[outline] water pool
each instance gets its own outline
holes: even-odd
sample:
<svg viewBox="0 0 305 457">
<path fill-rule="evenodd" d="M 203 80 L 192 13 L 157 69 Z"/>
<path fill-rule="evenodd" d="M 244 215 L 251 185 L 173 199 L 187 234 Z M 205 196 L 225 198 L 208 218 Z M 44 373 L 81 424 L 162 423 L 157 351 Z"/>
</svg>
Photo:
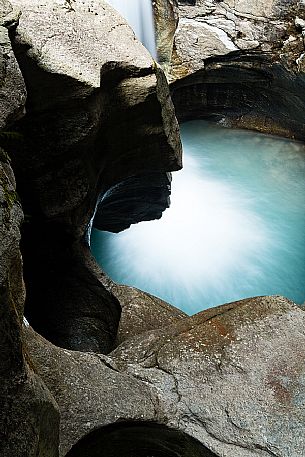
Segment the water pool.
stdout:
<svg viewBox="0 0 305 457">
<path fill-rule="evenodd" d="M 252 296 L 281 294 L 300 304 L 305 301 L 305 146 L 301 143 L 243 130 L 231 130 L 203 120 L 185 122 L 181 127 L 184 155 L 184 169 L 173 174 L 171 206 L 158 221 L 142 222 L 119 234 L 115 234 L 93 230 L 91 238 L 91 249 L 98 262 L 114 281 L 134 286 L 160 297 L 190 314 L 212 306 Z"/>
</svg>

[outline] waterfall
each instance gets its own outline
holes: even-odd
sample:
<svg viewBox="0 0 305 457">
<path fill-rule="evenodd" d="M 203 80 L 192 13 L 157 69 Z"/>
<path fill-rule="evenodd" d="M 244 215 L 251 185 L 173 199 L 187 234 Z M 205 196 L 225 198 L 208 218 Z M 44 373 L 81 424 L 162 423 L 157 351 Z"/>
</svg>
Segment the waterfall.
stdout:
<svg viewBox="0 0 305 457">
<path fill-rule="evenodd" d="M 134 31 L 137 37 L 150 52 L 152 56 L 156 59 L 157 56 L 155 40 L 154 23 L 151 0 L 107 0 L 107 2 L 117 10 L 127 21 Z"/>
</svg>

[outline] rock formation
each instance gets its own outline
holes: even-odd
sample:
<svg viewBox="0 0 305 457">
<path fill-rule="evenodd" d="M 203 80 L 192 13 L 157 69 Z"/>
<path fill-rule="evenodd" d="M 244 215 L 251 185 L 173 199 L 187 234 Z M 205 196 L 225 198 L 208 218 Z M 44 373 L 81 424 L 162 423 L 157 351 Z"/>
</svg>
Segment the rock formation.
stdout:
<svg viewBox="0 0 305 457">
<path fill-rule="evenodd" d="M 173 42 L 171 56 L 165 65 L 169 70 L 169 80 L 173 83 L 172 90 L 178 117 L 184 119 L 195 117 L 213 117 L 222 121 L 225 125 L 254 129 L 268 133 L 272 133 L 302 140 L 305 135 L 303 117 L 304 95 L 304 33 L 305 3 L 297 0 L 289 1 L 276 0 L 268 2 L 261 0 L 254 2 L 241 0 L 219 1 L 184 1 L 180 0 L 175 10 L 179 17 L 178 25 L 172 37 L 160 40 L 159 45 L 161 50 Z M 170 1 L 165 4 L 170 8 Z"/>
<path fill-rule="evenodd" d="M 99 199 L 94 222 L 97 227 L 116 231 L 140 220 L 159 217 L 168 205 L 169 185 L 168 172 L 181 166 L 181 149 L 177 124 L 169 95 L 168 87 L 163 74 L 144 47 L 137 41 L 128 25 L 104 2 L 81 1 L 65 2 L 32 0 L 26 1 L 13 0 L 12 6 L 21 11 L 18 27 L 11 31 L 12 44 L 28 90 L 26 114 L 13 128 L 24 138 L 12 151 L 13 164 L 28 223 L 24 225 L 22 248 L 27 288 L 26 313 L 33 326 L 56 344 L 73 349 L 109 351 L 115 338 L 120 315 L 120 307 L 114 297 L 102 286 L 92 265 L 89 249 L 85 245 L 84 237 Z M 135 198 L 138 189 L 142 197 Z"/>
<path fill-rule="evenodd" d="M 114 284 L 99 268 L 90 253 L 87 237 L 92 223 L 101 228 L 118 232 L 136 221 L 159 217 L 168 204 L 171 171 L 181 168 L 181 149 L 177 124 L 165 76 L 122 19 L 102 0 L 0 0 L 0 131 L 0 335 L 1 345 L 0 368 L 0 454 L 4 457 L 77 457 L 85 455 L 112 457 L 217 457 L 304 457 L 304 378 L 304 310 L 282 297 L 259 297 L 221 306 L 189 317 L 157 298 L 133 288 Z M 155 0 L 158 15 L 159 45 L 163 47 L 162 61 L 170 75 L 174 99 L 179 117 L 214 116 L 228 123 L 302 138 L 303 132 L 303 2 L 205 1 Z M 24 303 L 29 321 L 22 326 Z M 19 196 L 26 216 L 19 235 L 23 217 Z M 20 237 L 25 281 L 19 247 Z"/>
<path fill-rule="evenodd" d="M 304 311 L 282 297 L 266 297 L 245 300 L 205 311 L 194 316 L 179 320 L 159 330 L 144 331 L 128 339 L 109 355 L 67 351 L 54 346 L 28 328 L 25 332 L 29 352 L 39 374 L 53 394 L 61 410 L 61 455 L 72 448 L 68 456 L 97 455 L 98 446 L 102 447 L 107 457 L 117 455 L 110 449 L 105 447 L 110 437 L 104 431 L 104 427 L 113 424 L 130 426 L 142 423 L 152 427 L 154 423 L 185 432 L 189 436 L 199 440 L 204 445 L 189 456 L 264 457 L 304 456 L 305 442 L 303 433 L 305 420 L 304 399 L 305 387 L 304 383 L 305 367 L 303 357 L 305 338 L 304 328 L 305 316 Z M 188 456 L 181 446 L 174 455 Z M 158 446 L 156 438 L 150 449 Z M 88 438 L 93 431 L 92 441 Z M 84 435 L 88 440 L 82 442 Z"/>
<path fill-rule="evenodd" d="M 35 372 L 23 345 L 22 338 L 22 327 L 25 292 L 22 274 L 22 262 L 19 248 L 20 234 L 20 226 L 23 215 L 16 189 L 15 181 L 8 154 L 0 147 L 0 348 L 0 380 L 1 384 L 0 399 L 1 410 L 0 417 L 0 453 L 1 457 L 24 456 L 39 456 L 54 457 L 58 456 L 58 435 L 59 417 L 58 408 L 52 396 L 42 381 Z M 0 75 L 0 128 L 5 129 L 23 113 L 26 93 L 24 82 L 11 47 L 7 27 L 14 27 L 14 16 L 8 3 L 4 2 L 0 6 L 1 18 L 0 34 L 1 38 Z M 6 137 L 2 132 L 2 141 Z"/>
</svg>

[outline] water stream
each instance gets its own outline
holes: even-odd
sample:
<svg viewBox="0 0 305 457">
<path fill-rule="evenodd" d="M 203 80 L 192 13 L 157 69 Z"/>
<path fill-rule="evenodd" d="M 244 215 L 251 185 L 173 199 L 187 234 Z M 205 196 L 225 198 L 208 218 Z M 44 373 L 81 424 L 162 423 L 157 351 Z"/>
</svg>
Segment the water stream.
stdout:
<svg viewBox="0 0 305 457">
<path fill-rule="evenodd" d="M 134 31 L 137 37 L 150 52 L 152 56 L 156 59 L 157 56 L 155 40 L 154 21 L 151 0 L 107 0 L 107 2 L 115 8 L 127 21 Z"/>
<path fill-rule="evenodd" d="M 173 174 L 171 206 L 159 221 L 142 222 L 119 234 L 114 234 L 93 230 L 91 241 L 92 250 L 98 262 L 115 281 L 138 287 L 162 298 L 190 314 L 215 305 L 251 296 L 277 294 L 286 296 L 300 304 L 305 300 L 305 146 L 300 143 L 243 130 L 231 130 L 201 120 L 184 123 L 181 129 L 184 152 L 184 170 Z"/>
</svg>

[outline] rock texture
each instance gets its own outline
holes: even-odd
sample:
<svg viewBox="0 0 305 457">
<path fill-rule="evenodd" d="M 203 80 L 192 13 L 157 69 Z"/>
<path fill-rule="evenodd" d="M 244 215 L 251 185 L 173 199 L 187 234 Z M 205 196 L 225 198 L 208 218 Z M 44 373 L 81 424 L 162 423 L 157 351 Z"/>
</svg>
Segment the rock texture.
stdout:
<svg viewBox="0 0 305 457">
<path fill-rule="evenodd" d="M 241 0 L 215 1 L 178 1 L 179 22 L 174 35 L 169 41 L 160 41 L 161 52 L 173 42 L 171 59 L 165 64 L 169 71 L 169 78 L 172 83 L 173 97 L 178 116 L 181 120 L 199 117 L 213 117 L 228 126 L 247 128 L 303 140 L 305 134 L 303 118 L 304 94 L 304 31 L 305 7 L 303 2 L 297 0 L 289 1 L 274 0 L 268 3 L 262 0 L 254 2 Z"/>
<path fill-rule="evenodd" d="M 26 91 L 23 79 L 18 65 L 12 49 L 8 33 L 8 29 L 12 29 L 17 25 L 19 13 L 18 12 L 14 12 L 10 4 L 3 0 L 0 4 L 0 69 L 0 129 L 7 128 L 23 114 L 26 97 Z"/>
<path fill-rule="evenodd" d="M 15 179 L 7 152 L 0 147 L 0 381 L 1 385 L 0 396 L 0 456 L 5 457 L 58 457 L 58 449 L 59 413 L 55 401 L 44 384 L 34 371 L 30 361 L 23 347 L 21 330 L 22 326 L 25 291 L 22 273 L 22 262 L 19 248 L 20 236 L 20 225 L 23 219 L 23 215 L 16 189 Z M 8 132 L 12 123 L 23 114 L 26 94 L 25 85 L 11 47 L 7 28 L 15 27 L 18 16 L 7 2 L 1 1 L 0 7 L 0 143 L 4 144 L 8 139 Z"/>
<path fill-rule="evenodd" d="M 135 288 L 122 285 L 113 284 L 111 291 L 119 301 L 122 308 L 121 317 L 117 337 L 117 344 L 118 344 L 139 334 L 152 330 L 163 328 L 177 321 L 185 318 L 186 314 L 173 306 L 156 297 Z"/>
<path fill-rule="evenodd" d="M 11 30 L 10 38 L 28 90 L 26 115 L 12 127 L 22 135 L 23 141 L 14 146 L 13 163 L 27 222 L 24 228 L 22 245 L 27 289 L 26 313 L 32 325 L 53 342 L 61 346 L 76 349 L 108 352 L 113 346 L 120 316 L 120 304 L 100 283 L 96 271 L 89 268 L 90 254 L 84 237 L 95 211 L 95 226 L 118 232 L 132 223 L 152 218 L 158 218 L 169 203 L 170 181 L 167 172 L 181 168 L 181 148 L 177 123 L 164 74 L 145 49 L 136 39 L 131 29 L 117 13 L 104 1 L 78 0 L 72 1 L 12 0 L 13 8 L 21 12 L 18 26 Z"/>
<path fill-rule="evenodd" d="M 174 41 L 174 37 L 178 23 L 179 17 L 177 0 L 154 0 L 152 3 L 154 12 L 155 20 L 156 40 L 156 44 L 158 52 L 158 60 L 167 74 L 169 70 L 169 65 L 171 61 Z"/>
<path fill-rule="evenodd" d="M 305 316 L 304 311 L 282 297 L 261 297 L 225 305 L 176 322 L 162 329 L 145 332 L 127 340 L 108 356 L 67 351 L 53 346 L 29 329 L 26 329 L 26 339 L 29 351 L 40 375 L 54 395 L 59 405 L 61 413 L 61 455 L 73 447 L 80 438 L 95 430 L 93 439 L 103 442 L 103 427 L 124 418 L 126 425 L 136 422 L 153 422 L 182 431 L 201 442 L 204 447 L 216 455 L 226 457 L 285 457 L 289 456 L 302 457 L 305 451 L 305 443 L 303 433 L 305 421 L 304 398 L 305 387 L 304 382 L 305 369 L 303 351 L 305 340 L 304 324 Z M 78 442 L 83 455 L 90 449 L 91 440 Z M 179 452 L 175 455 L 189 455 Z"/>
<path fill-rule="evenodd" d="M 275 0 L 268 2 L 261 0 L 253 2 L 242 0 L 216 1 L 198 0 L 194 2 L 179 1 L 179 24 L 176 30 L 174 42 L 174 55 L 171 72 L 173 79 L 184 77 L 204 67 L 206 59 L 238 52 L 250 52 L 270 54 L 283 62 L 289 62 L 294 69 L 302 70 L 302 63 L 304 48 L 302 31 L 305 8 L 304 3 L 298 0 L 287 1 Z"/>
<path fill-rule="evenodd" d="M 169 200 L 169 171 L 181 167 L 180 146 L 177 125 L 164 74 L 134 37 L 127 25 L 103 0 L 12 0 L 12 6 L 4 0 L 0 2 L 0 129 L 12 131 L 13 135 L 0 134 L 12 159 L 25 212 L 21 243 L 25 262 L 26 308 L 30 321 L 49 341 L 25 324 L 21 333 L 25 293 L 19 247 L 22 212 L 7 150 L 0 149 L 0 383 L 0 454 L 4 457 L 74 457 L 89 455 L 98 457 L 101 447 L 106 456 L 155 457 L 303 457 L 305 416 L 304 310 L 282 297 L 259 297 L 232 303 L 188 317 L 162 301 L 136 289 L 115 285 L 97 266 L 90 253 L 86 237 L 96 209 L 95 225 L 117 231 L 140 219 L 159 216 Z M 180 23 L 176 31 L 177 7 L 175 0 L 166 0 L 166 9 L 160 26 L 171 21 L 166 40 L 172 40 L 175 28 L 174 48 L 166 47 L 163 62 L 170 64 L 176 106 L 180 117 L 215 116 L 227 123 L 303 137 L 303 2 L 249 2 L 238 0 L 225 2 L 190 0 L 179 2 Z M 25 83 L 28 93 L 25 116 L 21 118 L 26 96 Z M 157 0 L 155 6 L 159 12 L 163 2 Z M 192 56 L 184 54 L 187 42 Z"/>
</svg>

